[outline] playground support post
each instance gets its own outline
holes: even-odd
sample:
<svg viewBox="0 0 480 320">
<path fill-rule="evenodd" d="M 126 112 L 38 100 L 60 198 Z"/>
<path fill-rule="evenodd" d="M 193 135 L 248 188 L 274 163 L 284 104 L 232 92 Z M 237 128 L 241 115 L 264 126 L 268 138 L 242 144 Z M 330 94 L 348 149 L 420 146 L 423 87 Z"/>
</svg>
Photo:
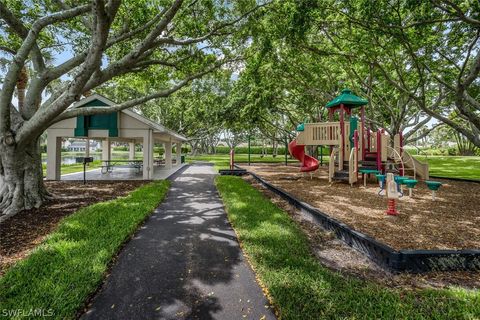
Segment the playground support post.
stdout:
<svg viewBox="0 0 480 320">
<path fill-rule="evenodd" d="M 399 152 L 400 156 L 400 161 L 402 161 L 403 151 L 403 134 L 400 130 L 399 134 L 400 146 Z M 403 176 L 404 176 L 405 172 L 404 173 L 404 168 L 402 165 L 402 168 L 400 170 L 400 175 Z"/>
<path fill-rule="evenodd" d="M 376 158 L 377 166 L 377 170 L 381 172 L 382 172 L 381 157 L 381 142 L 382 134 L 381 129 L 378 129 L 377 131 L 376 138 L 376 142 L 377 160 Z"/>
<path fill-rule="evenodd" d="M 354 133 L 354 137 L 355 159 L 354 157 L 355 165 L 356 180 L 358 180 L 359 171 L 358 168 L 358 162 L 359 144 L 359 137 L 358 130 L 355 130 Z"/>
<path fill-rule="evenodd" d="M 345 158 L 345 137 L 344 139 L 345 132 L 345 128 L 344 119 L 345 111 L 344 106 L 342 103 L 340 106 L 340 122 L 341 146 L 341 153 L 339 165 L 339 170 L 343 170 L 343 162 Z"/>
<path fill-rule="evenodd" d="M 361 142 L 362 148 L 361 152 L 362 156 L 361 160 L 365 160 L 366 153 L 365 142 L 365 106 L 362 106 L 361 109 Z"/>
</svg>

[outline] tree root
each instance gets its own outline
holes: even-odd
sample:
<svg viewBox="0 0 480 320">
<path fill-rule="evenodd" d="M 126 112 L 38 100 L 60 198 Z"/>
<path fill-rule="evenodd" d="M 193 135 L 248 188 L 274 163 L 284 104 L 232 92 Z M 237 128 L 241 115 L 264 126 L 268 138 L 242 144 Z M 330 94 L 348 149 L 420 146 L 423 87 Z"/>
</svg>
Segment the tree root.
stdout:
<svg viewBox="0 0 480 320">
<path fill-rule="evenodd" d="M 2 190 L 0 194 L 0 222 L 5 220 L 21 211 L 23 206 L 20 198 L 19 199 L 18 189 L 7 184 Z"/>
<path fill-rule="evenodd" d="M 34 208 L 39 208 L 44 202 L 53 198 L 53 195 L 44 188 L 34 196 L 34 193 L 28 192 L 31 190 L 27 190 L 25 193 L 23 186 L 16 185 L 11 183 L 4 183 L 0 191 L 0 222 L 5 220 L 18 213 L 23 210 L 26 210 Z"/>
</svg>

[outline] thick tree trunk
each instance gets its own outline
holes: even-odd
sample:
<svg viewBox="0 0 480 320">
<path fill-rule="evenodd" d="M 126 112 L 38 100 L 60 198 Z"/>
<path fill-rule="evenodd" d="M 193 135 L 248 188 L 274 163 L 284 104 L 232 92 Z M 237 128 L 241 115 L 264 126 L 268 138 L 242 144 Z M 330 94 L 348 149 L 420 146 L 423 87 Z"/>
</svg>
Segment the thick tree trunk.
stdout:
<svg viewBox="0 0 480 320">
<path fill-rule="evenodd" d="M 189 143 L 191 147 L 191 154 L 192 156 L 196 156 L 198 152 L 198 148 L 197 150 L 198 145 L 198 141 L 194 141 L 196 142 L 189 142 Z"/>
<path fill-rule="evenodd" d="M 23 210 L 40 207 L 44 201 L 50 197 L 44 186 L 39 139 L 24 147 L 20 149 L 17 147 L 0 144 L 0 222 Z"/>
</svg>

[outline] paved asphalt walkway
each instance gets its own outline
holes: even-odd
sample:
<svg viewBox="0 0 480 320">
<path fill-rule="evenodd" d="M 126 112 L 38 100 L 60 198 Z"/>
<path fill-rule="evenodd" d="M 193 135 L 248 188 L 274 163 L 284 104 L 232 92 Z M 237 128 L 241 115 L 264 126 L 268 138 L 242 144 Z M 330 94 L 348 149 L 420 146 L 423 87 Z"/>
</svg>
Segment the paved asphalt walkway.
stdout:
<svg viewBox="0 0 480 320">
<path fill-rule="evenodd" d="M 230 225 L 214 184 L 215 173 L 211 165 L 195 164 L 184 168 L 171 177 L 172 185 L 166 199 L 140 229 L 131 241 L 123 248 L 104 285 L 94 298 L 88 310 L 81 319 L 258 319 L 275 319 L 267 300 L 255 280 L 255 276 L 243 256 L 234 232 Z"/>
</svg>

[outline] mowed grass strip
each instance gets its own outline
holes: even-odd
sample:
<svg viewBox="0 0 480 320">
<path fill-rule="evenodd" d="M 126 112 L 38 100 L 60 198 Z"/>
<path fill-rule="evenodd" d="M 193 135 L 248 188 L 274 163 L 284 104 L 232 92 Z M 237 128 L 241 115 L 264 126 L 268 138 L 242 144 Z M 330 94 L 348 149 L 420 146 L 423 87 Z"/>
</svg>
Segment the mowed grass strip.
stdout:
<svg viewBox="0 0 480 320">
<path fill-rule="evenodd" d="M 480 291 L 468 290 L 456 288 L 440 290 L 426 289 L 421 290 L 389 289 L 373 283 L 364 281 L 332 271 L 322 266 L 311 253 L 306 236 L 286 213 L 277 207 L 250 185 L 239 177 L 219 176 L 216 181 L 217 187 L 222 197 L 230 220 L 238 235 L 244 251 L 248 256 L 259 278 L 268 291 L 282 319 L 475 319 L 480 318 Z"/>
<path fill-rule="evenodd" d="M 209 155 L 205 155 L 187 156 L 186 158 L 189 163 L 196 161 L 205 161 L 213 163 L 215 168 L 218 170 L 223 169 L 228 169 L 230 162 L 230 154 L 211 154 Z M 257 163 L 285 163 L 285 159 L 284 155 L 279 155 L 275 157 L 269 155 L 262 157 L 257 154 L 251 154 L 250 159 L 252 164 Z M 235 163 L 240 165 L 240 163 L 244 164 L 248 162 L 248 154 L 235 154 Z M 288 158 L 288 163 L 298 163 L 298 160 L 292 158 Z M 328 157 L 324 156 L 324 160 Z"/>
<path fill-rule="evenodd" d="M 420 156 L 414 156 L 420 161 L 429 163 L 430 175 L 434 176 L 452 178 L 459 178 L 473 180 L 480 180 L 480 157 L 476 156 L 430 156 L 426 157 Z"/>
<path fill-rule="evenodd" d="M 147 184 L 135 190 L 127 196 L 102 203 L 98 203 L 82 209 L 62 220 L 57 229 L 28 257 L 11 268 L 0 280 L 0 317 L 4 316 L 9 312 L 8 318 L 26 318 L 22 315 L 29 314 L 30 310 L 44 309 L 44 314 L 53 314 L 52 319 L 71 319 L 100 284 L 109 263 L 122 245 L 136 230 L 138 226 L 149 215 L 164 198 L 169 188 L 169 181 L 160 181 Z"/>
<path fill-rule="evenodd" d="M 67 174 L 81 172 L 83 172 L 83 164 L 79 164 L 75 163 L 76 164 L 61 164 L 61 173 L 62 175 Z M 101 168 L 102 164 L 102 161 L 98 160 L 94 160 L 93 162 L 89 163 L 87 167 L 86 166 L 86 171 L 92 170 L 94 169 Z M 43 176 L 46 176 L 46 163 L 42 163 Z"/>
</svg>

